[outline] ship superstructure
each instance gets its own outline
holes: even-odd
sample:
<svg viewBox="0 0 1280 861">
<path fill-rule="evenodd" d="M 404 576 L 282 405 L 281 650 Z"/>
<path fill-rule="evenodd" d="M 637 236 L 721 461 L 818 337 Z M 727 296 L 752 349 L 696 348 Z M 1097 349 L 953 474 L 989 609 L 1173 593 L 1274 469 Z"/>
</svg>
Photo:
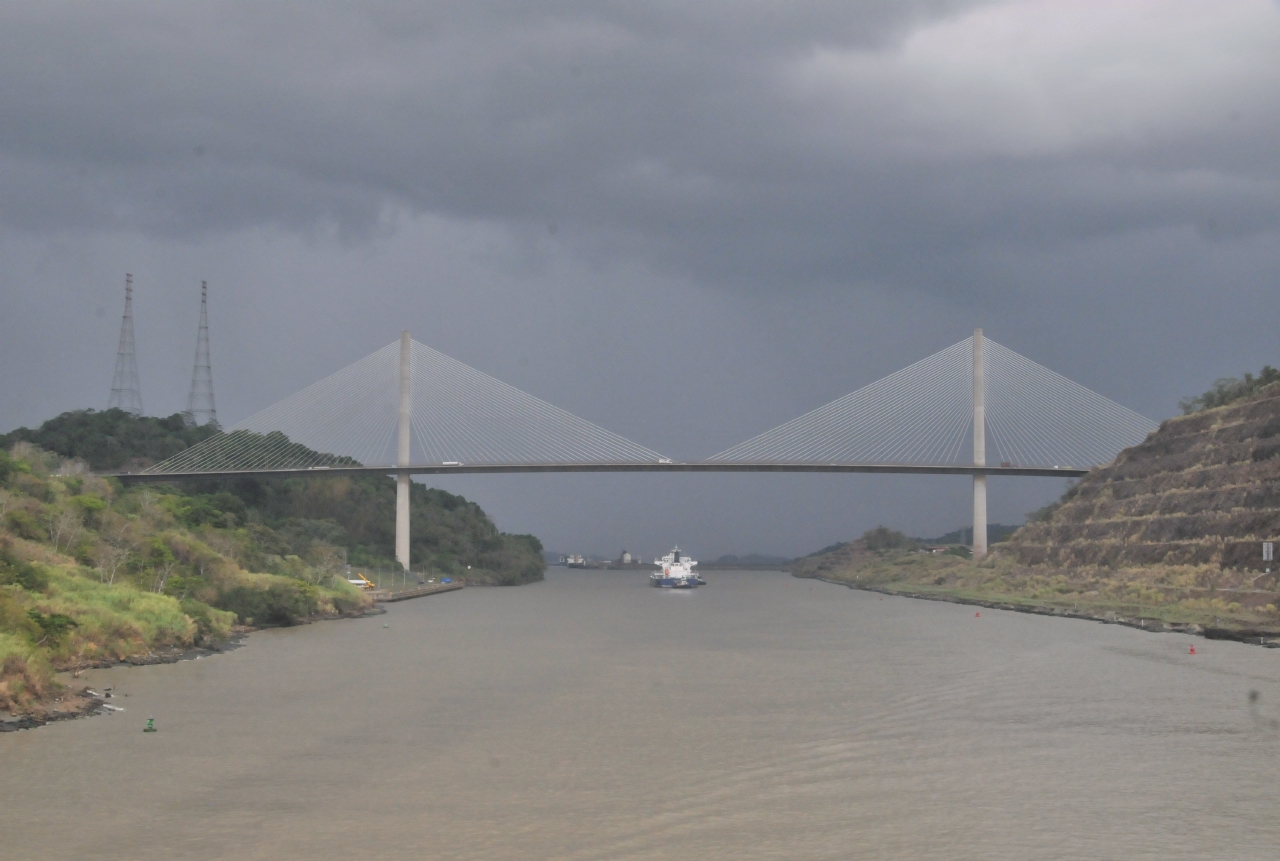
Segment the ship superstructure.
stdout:
<svg viewBox="0 0 1280 861">
<path fill-rule="evenodd" d="M 660 569 L 650 575 L 651 585 L 662 588 L 676 588 L 691 589 L 706 582 L 694 572 L 694 568 L 698 563 L 677 547 L 655 562 Z"/>
</svg>

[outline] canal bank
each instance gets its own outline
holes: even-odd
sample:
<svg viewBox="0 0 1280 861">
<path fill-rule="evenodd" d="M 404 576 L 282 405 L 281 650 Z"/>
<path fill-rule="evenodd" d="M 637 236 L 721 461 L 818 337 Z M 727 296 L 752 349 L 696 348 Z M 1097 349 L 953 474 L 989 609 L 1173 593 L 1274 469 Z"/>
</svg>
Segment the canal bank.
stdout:
<svg viewBox="0 0 1280 861">
<path fill-rule="evenodd" d="M 436 584 L 396 591 L 372 590 L 366 593 L 375 604 L 356 611 L 331 614 L 319 614 L 294 620 L 290 625 L 256 627 L 236 625 L 229 639 L 195 648 L 170 647 L 154 649 L 116 661 L 100 660 L 85 664 L 74 671 L 60 673 L 55 679 L 63 690 L 58 696 L 49 698 L 17 713 L 0 712 L 0 732 L 9 732 L 40 727 L 55 722 L 95 716 L 123 710 L 122 706 L 110 702 L 113 698 L 111 686 L 104 686 L 103 693 L 80 683 L 86 670 L 160 665 L 207 658 L 240 648 L 250 634 L 271 628 L 290 628 L 315 622 L 383 615 L 388 611 L 380 605 L 461 590 L 467 584 L 460 583 Z"/>
<path fill-rule="evenodd" d="M 1280 641 L 1280 591 L 1240 586 L 1240 572 L 1224 572 L 1215 566 L 1166 565 L 1119 569 L 1102 566 L 1059 567 L 1021 564 L 1001 547 L 979 563 L 952 552 L 932 553 L 908 547 L 876 548 L 867 535 L 836 547 L 828 552 L 795 560 L 785 568 L 797 578 L 813 578 L 857 589 L 904 596 L 1128 625 L 1144 630 L 1173 631 L 1262 645 Z"/>
<path fill-rule="evenodd" d="M 852 589 L 892 596 L 943 602 L 1037 615 L 1065 618 L 1126 626 L 1150 633 L 1180 633 L 1216 640 L 1227 640 L 1270 648 L 1280 648 L 1280 634 L 1270 629 L 1232 628 L 1211 625 L 1207 626 L 1191 622 L 1174 622 L 1138 615 L 1128 616 L 1114 610 L 1085 611 L 1058 606 L 967 596 L 946 591 L 925 592 L 918 589 L 881 586 L 825 577 L 794 574 L 798 579 L 812 579 Z"/>
</svg>

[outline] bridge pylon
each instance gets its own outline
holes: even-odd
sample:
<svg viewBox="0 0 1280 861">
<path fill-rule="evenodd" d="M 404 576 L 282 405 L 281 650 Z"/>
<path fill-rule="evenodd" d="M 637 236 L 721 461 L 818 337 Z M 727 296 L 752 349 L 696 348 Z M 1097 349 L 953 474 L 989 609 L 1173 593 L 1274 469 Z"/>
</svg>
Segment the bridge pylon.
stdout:
<svg viewBox="0 0 1280 861">
<path fill-rule="evenodd" d="M 412 370 L 412 356 L 410 332 L 402 330 L 400 346 L 398 424 L 398 440 L 397 467 L 407 467 L 411 465 Z M 397 473 L 396 532 L 395 543 L 397 560 L 407 572 L 410 566 L 410 473 L 402 471 Z"/>
<path fill-rule="evenodd" d="M 984 347 L 982 329 L 976 327 L 973 337 L 973 466 L 986 466 L 985 441 L 985 384 Z M 975 473 L 972 478 L 973 488 L 972 533 L 972 557 L 975 561 L 985 556 L 988 548 L 987 507 L 987 474 Z"/>
</svg>

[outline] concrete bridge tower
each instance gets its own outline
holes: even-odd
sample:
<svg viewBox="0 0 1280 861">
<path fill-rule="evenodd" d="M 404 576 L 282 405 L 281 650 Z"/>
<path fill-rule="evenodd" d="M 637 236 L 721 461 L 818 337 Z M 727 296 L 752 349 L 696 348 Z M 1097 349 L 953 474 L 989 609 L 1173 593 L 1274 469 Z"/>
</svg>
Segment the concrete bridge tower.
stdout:
<svg viewBox="0 0 1280 861">
<path fill-rule="evenodd" d="M 399 376 L 398 456 L 396 465 L 407 468 L 411 463 L 410 426 L 412 403 L 411 342 L 409 331 L 403 331 L 401 336 Z M 411 476 L 406 470 L 397 474 L 396 522 L 396 559 L 406 571 L 410 566 L 410 488 Z"/>
<path fill-rule="evenodd" d="M 982 328 L 976 328 L 973 337 L 973 462 L 975 466 L 985 466 L 985 384 Z M 986 555 L 988 549 L 987 510 L 987 476 L 983 474 L 973 474 L 973 485 L 972 557 L 976 561 Z"/>
</svg>

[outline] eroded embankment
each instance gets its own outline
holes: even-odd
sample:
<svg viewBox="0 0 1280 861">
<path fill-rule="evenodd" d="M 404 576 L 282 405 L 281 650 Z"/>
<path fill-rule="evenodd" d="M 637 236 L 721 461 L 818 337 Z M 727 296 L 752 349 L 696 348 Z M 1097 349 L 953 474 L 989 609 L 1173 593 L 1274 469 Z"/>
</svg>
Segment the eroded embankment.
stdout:
<svg viewBox="0 0 1280 861">
<path fill-rule="evenodd" d="M 797 577 L 817 580 L 854 589 L 894 596 L 945 602 L 1040 615 L 1084 620 L 1108 624 L 1118 624 L 1154 633 L 1178 633 L 1201 636 L 1207 639 L 1230 640 L 1272 648 L 1280 648 L 1280 630 L 1269 628 L 1225 627 L 1218 625 L 1204 625 L 1193 622 L 1173 622 L 1141 615 L 1125 615 L 1115 610 L 1095 610 L 1038 604 L 1027 599 L 1004 599 L 984 598 L 943 591 L 923 591 L 918 587 L 866 584 L 824 577 L 792 574 Z"/>
<path fill-rule="evenodd" d="M 789 568 L 794 575 L 882 593 L 1128 625 L 1149 631 L 1175 631 L 1262 644 L 1280 639 L 1280 593 L 1261 590 L 1245 591 L 1195 585 L 1199 580 L 1213 578 L 1210 566 L 1153 566 L 1114 570 L 1091 567 L 1071 569 L 1022 565 L 1002 552 L 979 563 L 955 555 L 902 551 L 871 552 L 860 539 L 825 555 L 799 560 Z"/>
<path fill-rule="evenodd" d="M 1197 568 L 1199 582 L 1179 585 L 1254 590 L 1280 590 L 1280 567 L 1268 574 L 1261 543 L 1280 539 L 1280 386 L 1271 386 L 1252 400 L 1167 420 L 1146 441 L 1121 453 L 1112 464 L 1093 470 L 1054 507 L 1010 537 L 1000 550 L 1024 565 L 1066 568 L 1098 567 L 1120 570 L 1155 566 Z"/>
</svg>

